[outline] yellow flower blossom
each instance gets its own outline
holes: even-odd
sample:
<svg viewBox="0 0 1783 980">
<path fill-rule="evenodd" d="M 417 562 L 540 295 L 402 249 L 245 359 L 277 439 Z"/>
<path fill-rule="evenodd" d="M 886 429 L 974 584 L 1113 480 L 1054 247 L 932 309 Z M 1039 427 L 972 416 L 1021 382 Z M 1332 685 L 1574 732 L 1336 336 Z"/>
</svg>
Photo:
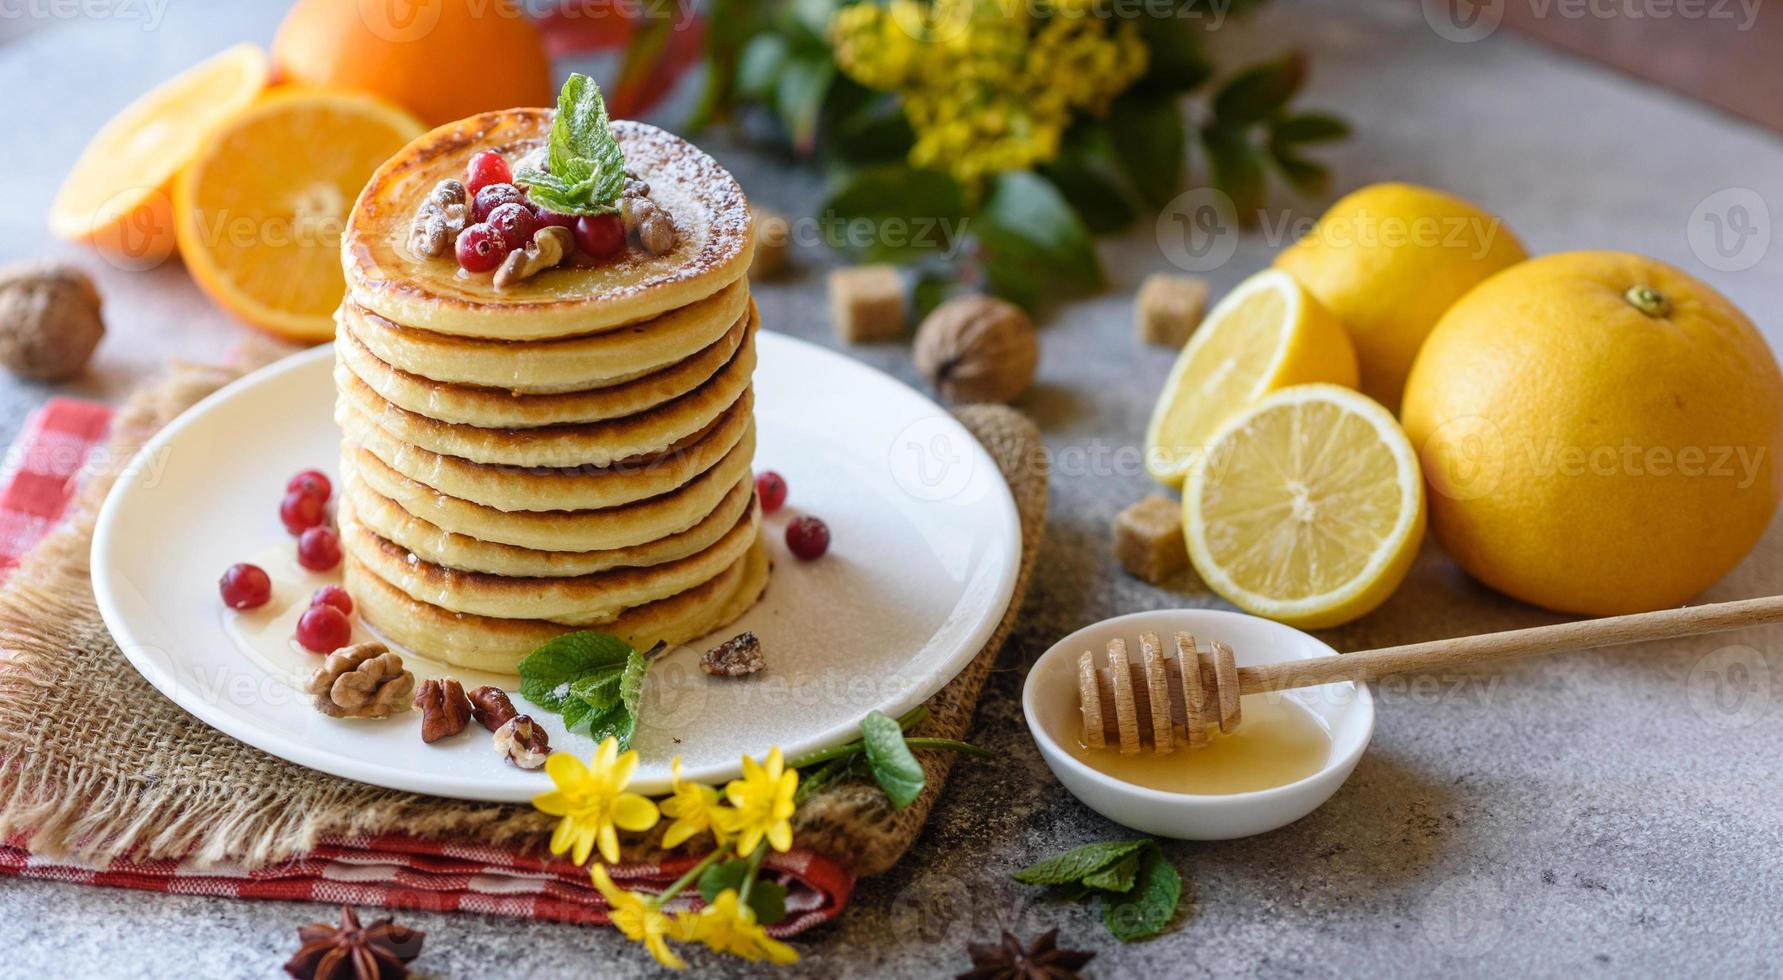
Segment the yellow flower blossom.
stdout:
<svg viewBox="0 0 1783 980">
<path fill-rule="evenodd" d="M 587 768 L 570 753 L 554 753 L 547 759 L 545 768 L 557 789 L 535 797 L 532 804 L 540 811 L 561 818 L 550 841 L 550 851 L 558 855 L 570 850 L 573 862 L 584 864 L 597 844 L 602 858 L 611 864 L 619 860 L 617 830 L 644 831 L 654 826 L 659 820 L 658 806 L 644 796 L 624 792 L 639 759 L 635 750 L 619 754 L 617 741 L 611 736 L 601 743 Z"/>
<path fill-rule="evenodd" d="M 720 826 L 728 834 L 738 834 L 737 855 L 744 856 L 751 854 L 765 837 L 774 851 L 787 852 L 792 842 L 791 818 L 796 808 L 794 800 L 798 782 L 798 772 L 785 768 L 781 749 L 774 747 L 763 765 L 747 755 L 742 758 L 743 777 L 727 784 L 725 793 L 733 808 L 718 812 Z"/>
<path fill-rule="evenodd" d="M 678 939 L 701 942 L 716 952 L 734 955 L 752 962 L 765 960 L 778 965 L 788 965 L 798 961 L 799 956 L 792 947 L 768 936 L 764 927 L 757 923 L 753 909 L 741 902 L 737 889 L 726 889 L 700 911 L 679 916 L 676 921 Z"/>
<path fill-rule="evenodd" d="M 675 930 L 675 923 L 645 896 L 618 887 L 612 880 L 603 865 L 597 863 L 591 867 L 591 877 L 596 887 L 607 900 L 611 922 L 630 940 L 642 942 L 660 965 L 673 970 L 683 969 L 687 964 L 668 947 L 667 939 Z"/>
<path fill-rule="evenodd" d="M 664 834 L 662 845 L 665 849 L 674 849 L 694 836 L 711 830 L 723 846 L 725 836 L 716 825 L 723 808 L 716 788 L 699 783 L 683 782 L 681 776 L 682 758 L 677 755 L 671 762 L 673 796 L 661 803 L 661 812 L 674 820 Z"/>
</svg>

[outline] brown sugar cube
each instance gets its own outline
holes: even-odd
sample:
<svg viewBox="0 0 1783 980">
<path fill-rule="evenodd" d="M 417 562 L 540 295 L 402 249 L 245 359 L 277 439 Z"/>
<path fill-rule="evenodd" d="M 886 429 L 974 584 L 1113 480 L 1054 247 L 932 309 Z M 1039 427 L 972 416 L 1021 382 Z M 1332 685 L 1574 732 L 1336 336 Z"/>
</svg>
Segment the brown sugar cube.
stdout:
<svg viewBox="0 0 1783 980">
<path fill-rule="evenodd" d="M 1139 340 L 1144 343 L 1179 348 L 1185 345 L 1202 320 L 1208 296 L 1208 286 L 1204 280 L 1189 276 L 1155 274 L 1146 278 L 1138 292 L 1135 303 L 1136 330 Z"/>
<path fill-rule="evenodd" d="M 777 212 L 765 208 L 753 207 L 756 247 L 749 271 L 750 279 L 764 280 L 773 278 L 785 271 L 789 256 L 791 240 L 789 219 Z"/>
<path fill-rule="evenodd" d="M 1179 505 L 1166 496 L 1154 494 L 1122 510 L 1115 520 L 1115 554 L 1126 571 L 1152 584 L 1159 584 L 1187 566 L 1188 560 Z"/>
<path fill-rule="evenodd" d="M 895 267 L 883 264 L 836 269 L 830 273 L 828 283 L 829 302 L 832 325 L 840 338 L 847 343 L 863 343 L 894 340 L 903 333 L 905 325 L 905 305 L 903 283 Z"/>
</svg>

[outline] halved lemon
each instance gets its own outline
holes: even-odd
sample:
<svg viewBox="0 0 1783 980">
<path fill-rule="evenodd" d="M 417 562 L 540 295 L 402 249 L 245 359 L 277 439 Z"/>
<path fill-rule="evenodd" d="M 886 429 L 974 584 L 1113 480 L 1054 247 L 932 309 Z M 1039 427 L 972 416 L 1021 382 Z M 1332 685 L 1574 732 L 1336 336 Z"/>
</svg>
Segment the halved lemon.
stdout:
<svg viewBox="0 0 1783 980">
<path fill-rule="evenodd" d="M 1205 460 L 1193 470 L 1184 491 L 1184 528 L 1191 560 L 1206 584 L 1243 610 L 1301 628 L 1325 628 L 1353 620 L 1376 608 L 1398 587 L 1415 559 L 1426 525 L 1424 488 L 1416 453 L 1393 416 L 1377 402 L 1351 389 L 1330 384 L 1307 384 L 1278 390 L 1228 420 L 1211 438 Z"/>
<path fill-rule="evenodd" d="M 60 238 L 90 243 L 103 250 L 112 262 L 126 268 L 148 268 L 166 258 L 176 245 L 169 193 L 175 174 L 191 159 L 207 132 L 250 105 L 267 85 L 270 72 L 268 57 L 254 44 L 233 46 L 144 94 L 107 123 L 90 142 L 50 204 L 49 229 Z"/>
<path fill-rule="evenodd" d="M 1234 413 L 1269 392 L 1298 383 L 1326 382 L 1354 387 L 1359 379 L 1355 350 L 1342 326 L 1288 274 L 1272 268 L 1249 277 L 1216 306 L 1181 352 L 1159 398 L 1146 434 L 1146 466 L 1154 480 L 1179 488 L 1216 428 Z"/>
<path fill-rule="evenodd" d="M 323 342 L 333 337 L 333 314 L 345 290 L 339 242 L 347 217 L 366 181 L 380 164 L 425 130 L 422 124 L 406 112 L 368 95 L 328 88 L 286 87 L 276 89 L 210 134 L 174 185 L 174 212 L 180 250 L 195 281 L 215 302 L 255 327 L 298 342 Z"/>
</svg>

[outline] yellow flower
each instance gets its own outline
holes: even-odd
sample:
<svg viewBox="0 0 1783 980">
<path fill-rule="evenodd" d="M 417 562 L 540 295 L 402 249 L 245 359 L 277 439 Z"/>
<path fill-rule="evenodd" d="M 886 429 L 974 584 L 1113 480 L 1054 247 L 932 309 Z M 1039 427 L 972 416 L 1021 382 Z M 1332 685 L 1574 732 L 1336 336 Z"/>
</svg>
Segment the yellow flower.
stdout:
<svg viewBox="0 0 1783 980">
<path fill-rule="evenodd" d="M 672 761 L 673 796 L 661 804 L 661 812 L 674 820 L 663 836 L 664 849 L 673 849 L 696 835 L 711 830 L 719 839 L 722 847 L 724 835 L 717 826 L 723 808 L 716 789 L 703 784 L 681 781 L 681 758 L 677 755 Z"/>
<path fill-rule="evenodd" d="M 724 832 L 738 834 L 737 855 L 749 856 L 765 837 L 776 851 L 785 852 L 791 848 L 792 834 L 790 819 L 796 809 L 794 798 L 798 782 L 798 772 L 785 768 L 781 749 L 774 747 L 763 766 L 747 755 L 742 758 L 743 778 L 731 781 L 726 787 L 726 796 L 734 808 L 716 813 Z"/>
<path fill-rule="evenodd" d="M 667 940 L 674 928 L 674 922 L 647 898 L 635 892 L 619 888 L 612 880 L 603 865 L 597 863 L 591 867 L 591 877 L 596 887 L 609 902 L 611 922 L 629 939 L 642 942 L 660 965 L 673 970 L 683 969 L 687 964 L 668 947 Z"/>
<path fill-rule="evenodd" d="M 700 911 L 676 917 L 678 939 L 701 942 L 716 952 L 734 955 L 752 962 L 765 959 L 774 964 L 786 965 L 798 962 L 799 956 L 792 947 L 768 936 L 764 928 L 757 923 L 753 909 L 742 903 L 736 889 L 726 889 Z"/>
<path fill-rule="evenodd" d="M 660 816 L 655 804 L 643 796 L 623 792 L 639 760 L 635 750 L 619 754 L 616 739 L 609 737 L 600 745 L 587 768 L 569 753 L 555 753 L 547 759 L 545 769 L 557 788 L 534 798 L 533 806 L 544 813 L 561 817 L 550 842 L 551 853 L 560 854 L 573 848 L 572 859 L 578 865 L 585 863 L 597 842 L 601 856 L 610 864 L 619 860 L 617 829 L 643 831 L 655 826 Z"/>
</svg>

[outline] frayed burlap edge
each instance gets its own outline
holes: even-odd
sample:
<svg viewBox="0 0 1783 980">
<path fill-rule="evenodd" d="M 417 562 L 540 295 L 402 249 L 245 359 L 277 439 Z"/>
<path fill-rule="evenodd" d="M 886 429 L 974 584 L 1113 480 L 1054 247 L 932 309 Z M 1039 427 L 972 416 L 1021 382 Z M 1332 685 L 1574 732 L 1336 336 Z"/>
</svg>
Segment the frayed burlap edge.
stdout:
<svg viewBox="0 0 1783 980">
<path fill-rule="evenodd" d="M 19 564 L 0 596 L 0 837 L 20 835 L 33 853 L 92 861 L 185 857 L 204 864 L 231 863 L 251 868 L 301 855 L 326 835 L 395 834 L 541 849 L 552 822 L 528 807 L 472 803 L 397 792 L 339 779 L 274 758 L 209 728 L 161 696 L 130 667 L 100 621 L 91 590 L 88 561 L 96 514 L 118 471 L 89 472 L 65 523 Z M 985 678 L 1022 602 L 1044 529 L 1048 473 L 1038 433 L 1028 419 L 1007 408 L 975 405 L 958 416 L 989 450 L 1010 482 L 1021 518 L 1025 542 L 1015 598 L 989 643 L 960 675 L 928 702 L 932 713 L 921 734 L 959 738 L 966 734 Z M 923 752 L 929 788 L 904 811 L 892 811 L 881 793 L 869 785 L 844 785 L 820 795 L 801 808 L 795 833 L 800 844 L 835 857 L 862 876 L 891 868 L 915 839 L 945 782 L 953 756 Z M 240 374 L 236 369 L 182 365 L 164 382 L 135 395 L 117 416 L 105 460 L 123 461 L 178 413 Z M 240 356 L 245 370 L 287 351 L 261 346 Z M 654 839 L 629 843 L 628 858 L 655 856 Z"/>
</svg>

